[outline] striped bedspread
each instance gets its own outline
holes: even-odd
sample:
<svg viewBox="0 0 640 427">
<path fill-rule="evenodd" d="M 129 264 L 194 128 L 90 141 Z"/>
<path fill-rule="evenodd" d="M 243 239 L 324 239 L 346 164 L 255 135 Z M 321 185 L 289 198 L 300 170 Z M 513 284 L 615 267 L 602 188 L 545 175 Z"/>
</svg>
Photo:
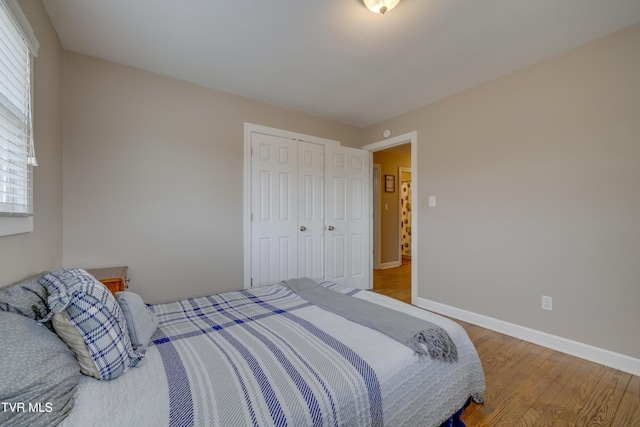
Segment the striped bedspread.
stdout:
<svg viewBox="0 0 640 427">
<path fill-rule="evenodd" d="M 370 292 L 356 290 L 333 284 L 323 284 L 337 290 L 421 317 L 443 326 L 456 343 L 459 353 L 459 363 L 446 363 L 418 356 L 408 348 L 377 332 L 315 307 L 281 285 L 227 293 L 152 306 L 161 324 L 148 351 L 146 365 L 131 370 L 120 379 L 100 385 L 114 388 L 113 393 L 141 394 L 141 399 L 132 404 L 128 417 L 121 415 L 128 410 L 120 397 L 117 411 L 101 419 L 86 397 L 80 395 L 77 404 L 94 409 L 85 411 L 90 420 L 115 425 L 137 425 L 202 426 L 417 426 L 438 426 L 460 408 L 472 394 L 484 392 L 484 378 L 477 354 L 463 329 L 447 319 Z M 150 375 L 135 372 L 153 369 L 153 385 L 133 384 Z M 102 405 L 109 390 L 103 387 L 101 392 L 82 390 L 100 397 Z M 86 422 L 81 409 L 67 421 Z M 159 401 L 151 399 L 150 394 L 157 393 Z M 83 386 L 88 390 L 96 386 L 92 383 Z M 132 384 L 125 383 L 130 375 Z"/>
<path fill-rule="evenodd" d="M 371 366 L 347 345 L 295 313 L 310 305 L 282 287 L 274 287 L 265 292 L 236 292 L 188 300 L 155 308 L 162 330 L 153 338 L 163 360 L 169 383 L 174 385 L 170 390 L 170 426 L 200 425 L 211 419 L 215 425 L 227 426 L 236 425 L 314 425 L 363 425 L 381 426 L 383 422 L 380 384 Z"/>
</svg>

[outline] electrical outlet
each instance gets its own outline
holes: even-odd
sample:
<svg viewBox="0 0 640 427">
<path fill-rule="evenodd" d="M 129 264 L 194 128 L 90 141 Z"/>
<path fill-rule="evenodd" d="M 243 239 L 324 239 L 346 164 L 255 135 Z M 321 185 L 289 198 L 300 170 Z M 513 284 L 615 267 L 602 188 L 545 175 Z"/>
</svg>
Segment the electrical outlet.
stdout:
<svg viewBox="0 0 640 427">
<path fill-rule="evenodd" d="M 552 297 L 550 296 L 545 296 L 543 295 L 541 299 L 541 308 L 544 310 L 552 311 Z"/>
</svg>

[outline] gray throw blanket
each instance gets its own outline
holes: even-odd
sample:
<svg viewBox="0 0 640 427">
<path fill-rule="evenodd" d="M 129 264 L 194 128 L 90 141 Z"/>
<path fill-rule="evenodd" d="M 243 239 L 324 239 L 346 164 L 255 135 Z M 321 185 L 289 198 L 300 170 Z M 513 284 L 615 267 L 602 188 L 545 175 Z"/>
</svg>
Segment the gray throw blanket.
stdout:
<svg viewBox="0 0 640 427">
<path fill-rule="evenodd" d="M 412 349 L 420 355 L 428 355 L 433 359 L 441 360 L 447 362 L 457 362 L 458 358 L 456 346 L 443 328 L 428 321 L 411 316 L 398 311 L 328 289 L 308 278 L 285 280 L 282 284 L 312 304 L 352 321 L 381 332 Z"/>
</svg>

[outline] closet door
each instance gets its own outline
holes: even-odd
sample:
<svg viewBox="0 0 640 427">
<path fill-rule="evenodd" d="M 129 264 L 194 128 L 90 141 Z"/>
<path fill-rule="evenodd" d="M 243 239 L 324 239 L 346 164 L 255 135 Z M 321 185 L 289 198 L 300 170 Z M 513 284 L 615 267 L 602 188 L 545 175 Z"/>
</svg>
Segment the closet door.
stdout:
<svg viewBox="0 0 640 427">
<path fill-rule="evenodd" d="M 298 224 L 298 214 L 297 141 L 269 135 L 254 133 L 251 140 L 252 156 L 251 233 L 251 272 L 252 286 L 263 286 L 298 276 L 297 242 Z"/>
<path fill-rule="evenodd" d="M 371 253 L 369 241 L 370 226 L 369 185 L 369 155 L 367 151 L 331 145 L 324 145 L 258 133 L 252 133 L 251 142 L 251 286 L 262 286 L 297 277 L 325 278 L 348 286 L 370 288 L 370 265 Z"/>
<path fill-rule="evenodd" d="M 298 146 L 298 222 L 299 226 L 298 233 L 298 277 L 324 278 L 324 174 L 325 164 L 324 149 L 323 145 L 299 141 Z"/>
<path fill-rule="evenodd" d="M 325 146 L 326 165 L 325 170 L 326 189 L 325 194 L 326 215 L 325 226 L 325 278 L 344 285 L 365 289 L 370 287 L 371 264 L 370 227 L 371 210 L 370 201 L 370 153 L 364 150 L 338 146 Z"/>
</svg>

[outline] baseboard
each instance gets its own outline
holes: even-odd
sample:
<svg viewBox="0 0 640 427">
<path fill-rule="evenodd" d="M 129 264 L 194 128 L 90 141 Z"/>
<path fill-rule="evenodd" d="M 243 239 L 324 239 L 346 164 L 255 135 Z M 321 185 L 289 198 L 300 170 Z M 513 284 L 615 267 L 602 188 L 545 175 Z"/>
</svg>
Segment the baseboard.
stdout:
<svg viewBox="0 0 640 427">
<path fill-rule="evenodd" d="M 381 270 L 385 269 L 396 268 L 402 266 L 402 261 L 392 261 L 394 262 L 381 263 L 380 268 Z"/>
<path fill-rule="evenodd" d="M 416 306 L 450 317 L 523 340 L 587 360 L 617 369 L 640 377 L 640 359 L 635 358 L 575 341 L 542 332 L 461 309 L 418 297 Z"/>
</svg>

